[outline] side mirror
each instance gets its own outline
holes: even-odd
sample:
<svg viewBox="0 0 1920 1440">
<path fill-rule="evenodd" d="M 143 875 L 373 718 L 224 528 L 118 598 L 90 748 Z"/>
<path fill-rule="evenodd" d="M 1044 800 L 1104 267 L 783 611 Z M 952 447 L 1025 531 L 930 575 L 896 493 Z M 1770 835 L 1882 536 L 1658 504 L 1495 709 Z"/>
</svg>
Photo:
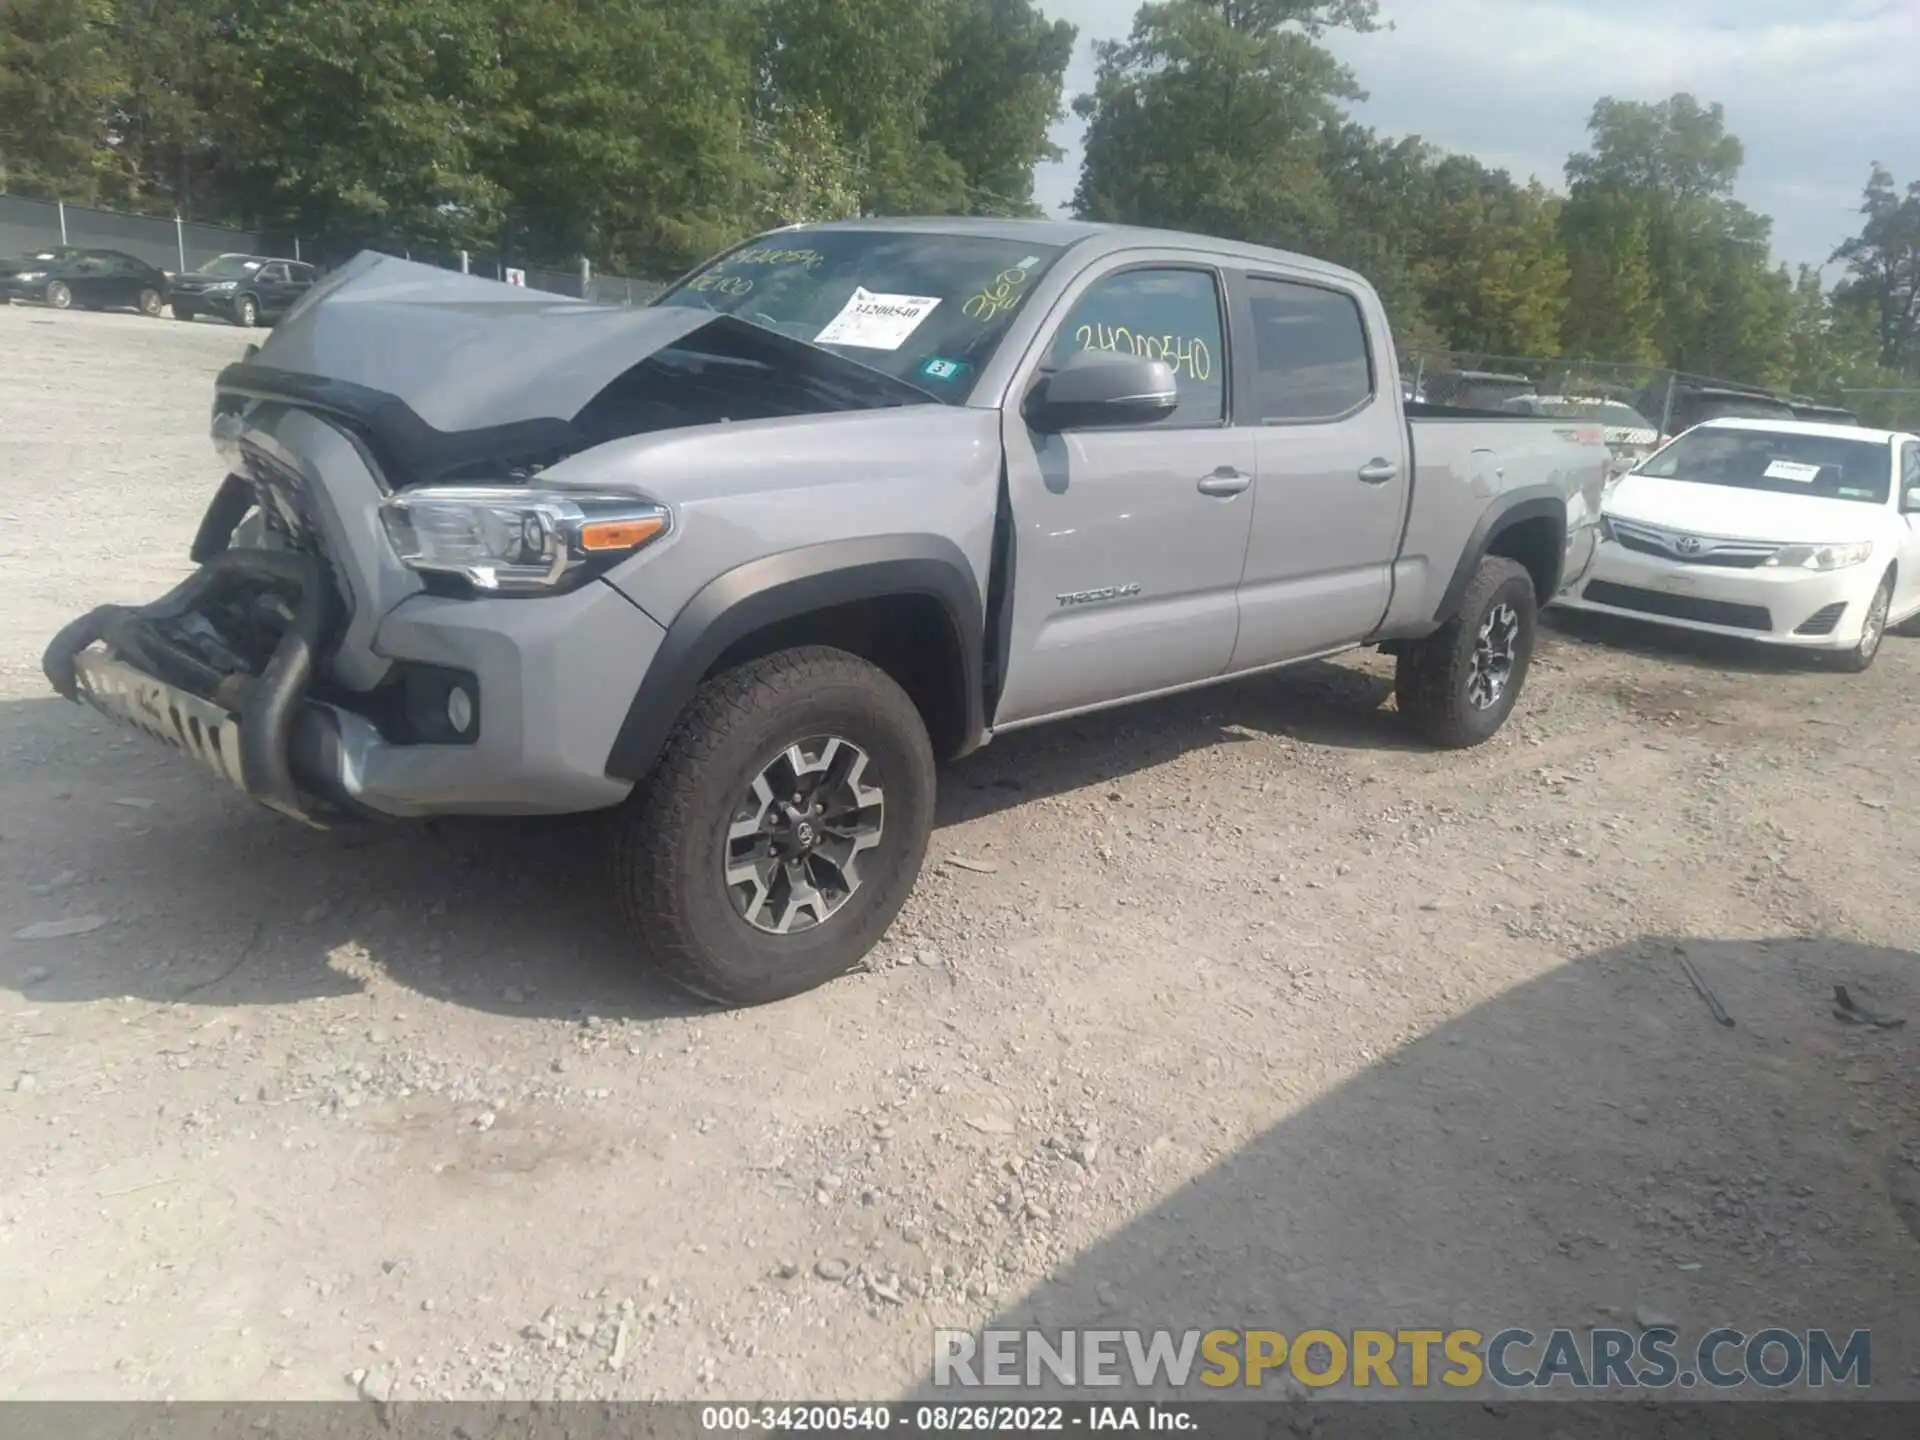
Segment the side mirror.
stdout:
<svg viewBox="0 0 1920 1440">
<path fill-rule="evenodd" d="M 1908 513 L 1920 513 L 1920 486 L 1908 487 L 1904 493 L 1901 510 Z"/>
<path fill-rule="evenodd" d="M 1174 374 L 1166 362 L 1126 353 L 1086 350 L 1076 353 L 1055 372 L 1030 390 L 1024 410 L 1028 424 L 1044 434 L 1074 429 L 1139 426 L 1155 423 L 1173 414 L 1179 402 Z"/>
</svg>

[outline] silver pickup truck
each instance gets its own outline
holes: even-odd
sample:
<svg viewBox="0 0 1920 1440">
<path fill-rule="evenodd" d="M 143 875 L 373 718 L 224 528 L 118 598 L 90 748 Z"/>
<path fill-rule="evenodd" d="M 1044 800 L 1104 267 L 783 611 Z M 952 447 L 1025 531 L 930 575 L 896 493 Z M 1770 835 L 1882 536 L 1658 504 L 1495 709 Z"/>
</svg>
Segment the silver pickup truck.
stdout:
<svg viewBox="0 0 1920 1440">
<path fill-rule="evenodd" d="M 44 657 L 53 687 L 191 753 L 241 792 L 299 819 L 606 812 L 609 854 L 635 947 L 685 988 L 726 1003 L 764 1002 L 817 985 L 856 964 L 885 931 L 916 881 L 933 821 L 936 760 L 964 755 L 1002 732 L 1370 645 L 1396 655 L 1398 708 L 1435 745 L 1472 746 L 1500 729 L 1527 675 L 1537 608 L 1584 574 L 1609 458 L 1598 426 L 1406 404 L 1381 302 L 1359 276 L 1297 255 L 1185 235 L 1073 223 L 942 219 L 861 221 L 782 229 L 720 254 L 643 309 L 607 309 L 366 253 L 326 278 L 216 388 L 213 438 L 230 468 L 194 541 L 195 573 L 150 606 L 98 608 L 64 628 Z"/>
</svg>

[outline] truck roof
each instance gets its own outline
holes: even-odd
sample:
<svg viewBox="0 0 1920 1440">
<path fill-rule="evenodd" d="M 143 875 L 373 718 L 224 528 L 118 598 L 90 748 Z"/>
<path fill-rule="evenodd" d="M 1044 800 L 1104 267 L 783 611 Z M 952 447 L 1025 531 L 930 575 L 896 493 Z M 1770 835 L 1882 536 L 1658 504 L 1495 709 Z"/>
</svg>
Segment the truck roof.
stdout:
<svg viewBox="0 0 1920 1440">
<path fill-rule="evenodd" d="M 1097 255 L 1139 248 L 1192 248 L 1251 261 L 1280 262 L 1330 278 L 1365 286 L 1368 282 L 1356 272 L 1306 255 L 1193 233 L 1136 226 L 1074 220 L 947 216 L 925 217 L 878 217 L 810 223 L 786 228 L 793 230 L 855 230 L 977 236 L 996 239 L 1023 240 Z"/>
</svg>

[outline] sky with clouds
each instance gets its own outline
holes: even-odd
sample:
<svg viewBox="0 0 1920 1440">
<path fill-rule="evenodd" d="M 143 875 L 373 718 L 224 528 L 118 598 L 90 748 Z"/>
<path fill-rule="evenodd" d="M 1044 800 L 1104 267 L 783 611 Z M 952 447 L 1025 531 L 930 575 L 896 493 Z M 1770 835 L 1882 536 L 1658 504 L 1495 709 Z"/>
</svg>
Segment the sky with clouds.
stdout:
<svg viewBox="0 0 1920 1440">
<path fill-rule="evenodd" d="M 1901 183 L 1920 179 L 1920 0 L 1381 0 L 1381 15 L 1396 28 L 1368 35 L 1332 34 L 1328 42 L 1353 69 L 1370 98 L 1353 109 L 1355 118 L 1387 134 L 1410 134 L 1563 189 L 1565 157 L 1585 145 L 1585 120 L 1600 96 L 1653 101 L 1682 90 L 1725 105 L 1730 129 L 1747 147 L 1739 198 L 1774 218 L 1775 256 L 1792 263 L 1824 263 L 1838 243 L 1859 230 L 1859 195 L 1874 161 L 1887 165 Z M 1042 10 L 1079 26 L 1079 43 L 1066 81 L 1068 98 L 1092 87 L 1092 41 L 1122 37 L 1140 0 L 1039 0 Z M 1036 197 L 1050 211 L 1065 213 L 1079 172 L 1082 125 L 1069 117 L 1054 132 L 1068 158 L 1039 168 Z"/>
</svg>

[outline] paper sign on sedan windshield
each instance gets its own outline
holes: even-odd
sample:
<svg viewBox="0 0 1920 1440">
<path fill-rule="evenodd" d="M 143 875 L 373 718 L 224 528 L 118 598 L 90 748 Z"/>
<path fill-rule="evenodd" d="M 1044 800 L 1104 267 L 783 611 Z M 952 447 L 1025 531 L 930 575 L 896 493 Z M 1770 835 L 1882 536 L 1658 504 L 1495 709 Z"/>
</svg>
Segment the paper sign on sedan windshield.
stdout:
<svg viewBox="0 0 1920 1440">
<path fill-rule="evenodd" d="M 896 351 L 940 302 L 938 298 L 871 292 L 857 286 L 847 304 L 815 337 L 814 343 Z"/>
<path fill-rule="evenodd" d="M 1803 484 L 1811 484 L 1817 479 L 1822 467 L 1816 464 L 1808 464 L 1784 460 L 1776 460 L 1771 462 L 1764 473 L 1765 478 L 1780 480 Z"/>
</svg>

